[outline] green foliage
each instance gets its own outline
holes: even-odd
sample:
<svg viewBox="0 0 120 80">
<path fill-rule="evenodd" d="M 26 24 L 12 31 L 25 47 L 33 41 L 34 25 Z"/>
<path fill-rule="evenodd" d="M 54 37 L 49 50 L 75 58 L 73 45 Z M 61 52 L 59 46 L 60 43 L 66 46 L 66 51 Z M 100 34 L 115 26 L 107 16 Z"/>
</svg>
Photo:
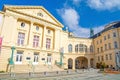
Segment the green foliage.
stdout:
<svg viewBox="0 0 120 80">
<path fill-rule="evenodd" d="M 0 71 L 0 73 L 4 73 L 6 71 Z"/>
<path fill-rule="evenodd" d="M 97 63 L 96 66 L 98 68 L 103 69 L 107 67 L 107 65 L 103 62 L 99 62 L 101 63 Z"/>
</svg>

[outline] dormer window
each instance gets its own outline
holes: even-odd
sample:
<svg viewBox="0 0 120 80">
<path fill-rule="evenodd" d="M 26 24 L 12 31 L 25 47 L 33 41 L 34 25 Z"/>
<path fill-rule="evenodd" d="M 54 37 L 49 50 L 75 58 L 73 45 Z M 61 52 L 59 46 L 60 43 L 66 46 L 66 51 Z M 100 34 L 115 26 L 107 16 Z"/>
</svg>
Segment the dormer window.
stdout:
<svg viewBox="0 0 120 80">
<path fill-rule="evenodd" d="M 39 27 L 37 25 L 36 27 L 36 31 L 39 31 Z"/>
<path fill-rule="evenodd" d="M 25 23 L 22 22 L 21 25 L 21 27 L 25 27 Z"/>
</svg>

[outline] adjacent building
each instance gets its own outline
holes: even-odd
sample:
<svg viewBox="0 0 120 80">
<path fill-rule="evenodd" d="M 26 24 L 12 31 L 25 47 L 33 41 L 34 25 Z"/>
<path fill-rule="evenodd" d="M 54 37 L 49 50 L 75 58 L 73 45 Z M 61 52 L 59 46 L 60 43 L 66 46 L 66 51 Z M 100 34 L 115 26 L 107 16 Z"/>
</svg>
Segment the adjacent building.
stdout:
<svg viewBox="0 0 120 80">
<path fill-rule="evenodd" d="M 68 69 L 74 69 L 89 68 L 91 67 L 96 68 L 97 64 L 101 62 L 103 62 L 109 67 L 114 67 L 119 66 L 119 48 L 120 48 L 119 44 L 120 44 L 119 39 L 120 35 L 119 30 L 120 22 L 115 22 L 110 24 L 106 26 L 104 30 L 94 35 L 89 38 L 84 38 L 76 37 L 66 30 L 66 31 L 61 30 L 64 26 L 42 6 L 16 6 L 6 5 L 3 7 L 3 11 L 0 12 L 0 46 L 0 71 L 9 71 L 9 67 L 10 65 L 14 65 L 14 67 L 13 71 L 20 72 L 27 72 L 31 70 L 33 70 L 37 72 L 44 71 L 50 71 Z M 115 57 L 117 52 L 117 60 Z"/>
</svg>

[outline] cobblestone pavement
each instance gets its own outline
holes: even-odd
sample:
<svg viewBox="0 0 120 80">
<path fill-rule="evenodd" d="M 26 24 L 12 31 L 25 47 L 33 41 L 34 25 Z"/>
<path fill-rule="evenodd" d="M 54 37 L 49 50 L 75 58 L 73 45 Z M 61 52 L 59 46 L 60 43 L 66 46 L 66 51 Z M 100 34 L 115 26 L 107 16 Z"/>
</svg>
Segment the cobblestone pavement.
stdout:
<svg viewBox="0 0 120 80">
<path fill-rule="evenodd" d="M 10 78 L 10 75 L 7 75 L 7 76 L 3 74 L 2 76 L 0 73 L 0 80 L 120 80 L 120 74 L 117 75 L 113 74 L 108 74 L 98 73 L 98 70 L 80 70 L 76 71 L 68 70 L 70 71 L 55 72 L 50 72 L 46 73 L 48 72 L 39 73 L 29 74 L 29 76 L 27 72 L 27 74 L 21 74 L 17 75 L 19 74 L 12 75 Z"/>
</svg>

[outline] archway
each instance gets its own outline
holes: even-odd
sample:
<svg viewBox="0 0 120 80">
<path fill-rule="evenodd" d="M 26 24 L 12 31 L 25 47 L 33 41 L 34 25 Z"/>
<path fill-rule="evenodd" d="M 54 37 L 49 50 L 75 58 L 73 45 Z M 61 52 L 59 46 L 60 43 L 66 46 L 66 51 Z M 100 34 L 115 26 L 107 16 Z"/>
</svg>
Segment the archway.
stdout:
<svg viewBox="0 0 120 80">
<path fill-rule="evenodd" d="M 70 57 L 68 60 L 68 69 L 72 69 L 73 67 L 73 61 Z"/>
<path fill-rule="evenodd" d="M 94 66 L 94 59 L 92 57 L 90 60 L 90 65 L 92 69 Z"/>
<path fill-rule="evenodd" d="M 75 69 L 79 69 L 88 68 L 88 59 L 85 57 L 77 57 L 75 60 Z"/>
</svg>

